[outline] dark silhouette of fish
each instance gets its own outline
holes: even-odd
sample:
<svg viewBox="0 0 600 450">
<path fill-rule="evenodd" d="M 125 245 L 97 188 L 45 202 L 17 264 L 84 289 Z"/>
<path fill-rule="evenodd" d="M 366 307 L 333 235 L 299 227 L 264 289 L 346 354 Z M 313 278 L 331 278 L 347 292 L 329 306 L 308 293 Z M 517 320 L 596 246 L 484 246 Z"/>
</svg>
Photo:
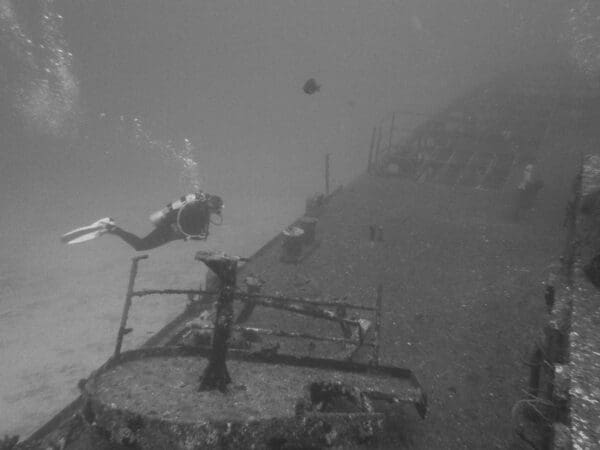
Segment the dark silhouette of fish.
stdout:
<svg viewBox="0 0 600 450">
<path fill-rule="evenodd" d="M 303 87 L 303 90 L 306 94 L 311 95 L 319 91 L 321 86 L 318 84 L 314 78 L 309 78 L 311 79 L 307 80 Z"/>
</svg>

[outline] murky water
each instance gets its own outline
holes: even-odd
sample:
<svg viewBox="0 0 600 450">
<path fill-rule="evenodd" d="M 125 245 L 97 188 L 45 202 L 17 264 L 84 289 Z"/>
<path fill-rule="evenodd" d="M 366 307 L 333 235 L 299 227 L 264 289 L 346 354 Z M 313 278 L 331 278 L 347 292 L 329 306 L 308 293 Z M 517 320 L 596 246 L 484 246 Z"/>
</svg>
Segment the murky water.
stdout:
<svg viewBox="0 0 600 450">
<path fill-rule="evenodd" d="M 424 118 L 413 113 L 432 113 L 469 88 L 503 70 L 515 60 L 547 57 L 557 38 L 557 23 L 564 24 L 565 9 L 555 5 L 540 7 L 516 0 L 340 1 L 323 2 L 147 1 L 0 0 L 0 35 L 2 143 L 0 174 L 0 359 L 3 363 L 0 386 L 0 433 L 29 433 L 76 395 L 76 381 L 110 356 L 133 251 L 109 235 L 79 246 L 63 246 L 58 239 L 62 233 L 106 216 L 114 217 L 120 226 L 142 235 L 152 230 L 147 216 L 179 196 L 197 187 L 225 198 L 224 225 L 213 228 L 207 243 L 175 243 L 154 251 L 141 270 L 140 284 L 149 287 L 196 287 L 203 270 L 192 258 L 199 248 L 213 248 L 248 256 L 303 211 L 305 197 L 324 189 L 324 154 L 332 154 L 332 186 L 347 182 L 365 169 L 372 127 L 381 123 L 389 127 L 389 113 L 397 110 L 393 140 L 397 140 Z M 136 307 L 141 318 L 129 345 L 140 343 L 182 308 L 183 302 L 152 301 Z M 313 76 L 323 88 L 310 96 L 301 91 L 305 81 Z M 585 66 L 595 67 L 593 60 L 578 58 Z"/>
</svg>

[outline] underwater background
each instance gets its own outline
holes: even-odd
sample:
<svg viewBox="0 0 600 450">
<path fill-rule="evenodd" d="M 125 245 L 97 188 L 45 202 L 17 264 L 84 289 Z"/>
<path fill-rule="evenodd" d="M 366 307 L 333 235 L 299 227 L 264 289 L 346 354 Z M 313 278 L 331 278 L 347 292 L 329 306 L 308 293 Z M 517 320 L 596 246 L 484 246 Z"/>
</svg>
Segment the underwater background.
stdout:
<svg viewBox="0 0 600 450">
<path fill-rule="evenodd" d="M 0 143 L 0 433 L 28 435 L 78 395 L 76 382 L 111 356 L 134 250 L 109 235 L 73 247 L 59 243 L 60 234 L 110 215 L 122 227 L 142 236 L 152 229 L 148 216 L 179 196 L 198 189 L 221 196 L 225 202 L 223 225 L 213 226 L 207 242 L 176 242 L 150 252 L 151 258 L 141 264 L 138 286 L 172 288 L 197 287 L 204 278 L 204 268 L 192 259 L 198 249 L 213 249 L 248 257 L 303 212 L 306 197 L 324 190 L 324 157 L 331 154 L 332 187 L 345 184 L 365 170 L 373 126 L 381 125 L 386 133 L 392 111 L 405 111 L 395 119 L 395 142 L 431 114 L 483 81 L 525 63 L 551 59 L 570 45 L 568 11 L 557 1 L 541 7 L 517 0 L 307 1 L 278 0 L 250 1 L 68 0 L 0 0 Z M 126 338 L 127 347 L 139 345 L 183 309 L 186 299 L 146 299 L 136 303 L 130 315 L 135 332 Z M 308 96 L 301 87 L 312 77 L 322 88 Z"/>
</svg>

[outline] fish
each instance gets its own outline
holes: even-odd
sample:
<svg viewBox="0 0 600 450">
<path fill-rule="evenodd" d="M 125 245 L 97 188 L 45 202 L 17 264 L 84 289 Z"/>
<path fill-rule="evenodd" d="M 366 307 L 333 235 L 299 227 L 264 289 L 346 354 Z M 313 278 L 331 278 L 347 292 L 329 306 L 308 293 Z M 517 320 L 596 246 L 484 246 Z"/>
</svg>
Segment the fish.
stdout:
<svg viewBox="0 0 600 450">
<path fill-rule="evenodd" d="M 314 78 L 309 78 L 311 79 L 307 80 L 302 89 L 306 94 L 311 95 L 315 93 L 316 92 L 320 91 L 321 86 L 318 84 Z"/>
</svg>

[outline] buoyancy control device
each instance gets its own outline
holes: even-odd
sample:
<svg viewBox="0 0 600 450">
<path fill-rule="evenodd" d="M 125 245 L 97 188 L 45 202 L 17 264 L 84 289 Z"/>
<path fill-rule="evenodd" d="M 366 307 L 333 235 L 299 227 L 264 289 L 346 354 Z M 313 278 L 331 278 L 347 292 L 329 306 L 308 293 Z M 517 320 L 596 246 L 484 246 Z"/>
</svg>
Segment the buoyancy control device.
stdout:
<svg viewBox="0 0 600 450">
<path fill-rule="evenodd" d="M 206 194 L 201 192 L 197 193 L 188 194 L 168 204 L 163 208 L 161 210 L 157 211 L 150 215 L 149 219 L 155 226 L 159 224 L 171 213 L 174 211 L 177 211 L 181 209 L 187 204 L 191 202 L 200 201 L 206 201 L 207 199 Z"/>
</svg>

